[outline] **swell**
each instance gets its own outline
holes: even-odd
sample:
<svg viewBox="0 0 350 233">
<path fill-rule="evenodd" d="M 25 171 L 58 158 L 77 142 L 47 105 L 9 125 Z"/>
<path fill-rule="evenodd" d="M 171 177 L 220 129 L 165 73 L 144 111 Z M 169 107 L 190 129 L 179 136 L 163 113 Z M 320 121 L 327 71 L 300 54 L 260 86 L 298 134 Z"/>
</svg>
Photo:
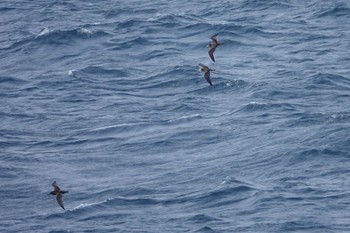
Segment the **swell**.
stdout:
<svg viewBox="0 0 350 233">
<path fill-rule="evenodd" d="M 193 208 L 206 209 L 216 208 L 220 209 L 222 207 L 229 205 L 236 204 L 245 200 L 248 200 L 259 191 L 254 188 L 247 185 L 240 185 L 233 187 L 228 186 L 222 187 L 218 189 L 205 192 L 201 192 L 189 194 L 184 194 L 184 195 L 169 199 L 164 201 L 163 205 L 170 206 L 176 205 L 185 206 L 189 208 Z"/>
<path fill-rule="evenodd" d="M 242 2 L 241 7 L 244 10 L 262 10 L 284 10 L 288 8 L 292 8 L 294 6 L 289 2 L 291 1 L 275 1 L 277 0 L 270 1 L 266 1 L 246 0 Z"/>
<path fill-rule="evenodd" d="M 318 10 L 315 14 L 314 12 L 314 17 L 318 18 L 331 17 L 336 17 L 334 18 L 342 17 L 349 18 L 350 12 L 350 8 L 348 7 L 344 4 L 338 4 L 335 6 L 328 6 L 327 8 L 320 10 Z"/>
<path fill-rule="evenodd" d="M 284 115 L 287 112 L 293 113 L 293 112 L 297 111 L 297 107 L 292 104 L 286 103 L 280 102 L 282 103 L 276 103 L 258 102 L 251 102 L 247 104 L 245 104 L 239 108 L 236 112 L 254 113 L 252 112 L 258 113 L 262 113 L 260 114 L 272 112 L 271 113 L 283 112 Z"/>
<path fill-rule="evenodd" d="M 180 196 L 168 197 L 161 197 L 157 198 L 157 196 L 165 196 L 162 194 L 158 194 L 151 190 L 147 190 L 146 194 L 143 190 L 138 190 L 136 193 L 139 197 L 128 194 L 129 197 L 109 197 L 101 201 L 93 202 L 86 202 L 79 204 L 75 207 L 67 210 L 68 217 L 80 215 L 82 219 L 99 217 L 99 215 L 89 216 L 90 211 L 94 213 L 98 211 L 101 213 L 108 211 L 116 207 L 122 210 L 137 208 L 141 206 L 144 208 L 150 207 L 161 206 L 167 207 L 179 205 L 183 207 L 196 208 L 202 209 L 215 207 L 216 209 L 230 204 L 239 202 L 248 199 L 259 190 L 243 184 L 235 187 L 221 187 L 221 188 L 209 191 L 203 191 Z M 116 196 L 116 190 L 109 190 L 90 196 L 95 199 L 98 196 Z M 202 215 L 197 215 L 190 218 L 189 221 L 203 221 L 206 217 Z M 45 216 L 46 219 L 56 218 L 58 214 L 50 214 Z M 156 196 L 152 198 L 149 196 L 151 195 Z M 164 195 L 166 196 L 172 196 L 174 195 Z M 143 193 L 140 197 L 140 192 Z M 120 212 L 125 213 L 125 210 Z M 213 217 L 212 220 L 216 220 Z"/>
<path fill-rule="evenodd" d="M 101 78 L 105 79 L 107 81 L 111 79 L 120 79 L 129 76 L 129 72 L 125 69 L 120 69 L 109 67 L 105 67 L 101 65 L 99 66 L 94 65 L 90 65 L 80 69 L 69 70 L 68 74 L 76 78 L 86 79 L 93 80 L 97 80 L 100 82 L 102 81 Z"/>
<path fill-rule="evenodd" d="M 306 87 L 308 89 L 317 89 L 342 90 L 349 91 L 350 89 L 350 79 L 343 76 L 329 73 L 317 73 L 308 77 L 309 83 Z"/>
<path fill-rule="evenodd" d="M 41 47 L 45 45 L 66 45 L 78 42 L 81 40 L 95 39 L 101 37 L 109 35 L 108 33 L 97 29 L 97 31 L 82 27 L 82 28 L 69 29 L 63 30 L 51 30 L 47 28 L 42 29 L 42 31 L 37 35 L 32 35 L 34 36 L 24 38 L 16 42 L 9 46 L 1 49 L 4 50 L 10 50 L 17 51 L 21 50 L 27 46 L 31 45 L 32 46 L 36 46 Z"/>
<path fill-rule="evenodd" d="M 9 76 L 0 76 L 0 85 L 18 85 L 27 83 L 27 81 L 20 78 Z"/>
<path fill-rule="evenodd" d="M 349 123 L 350 121 L 350 113 L 347 111 L 333 112 L 329 111 L 331 112 L 321 113 L 310 113 L 306 112 L 300 113 L 295 113 L 291 115 L 290 116 L 288 127 L 305 127 L 314 125 L 335 124 L 340 124 Z"/>
</svg>

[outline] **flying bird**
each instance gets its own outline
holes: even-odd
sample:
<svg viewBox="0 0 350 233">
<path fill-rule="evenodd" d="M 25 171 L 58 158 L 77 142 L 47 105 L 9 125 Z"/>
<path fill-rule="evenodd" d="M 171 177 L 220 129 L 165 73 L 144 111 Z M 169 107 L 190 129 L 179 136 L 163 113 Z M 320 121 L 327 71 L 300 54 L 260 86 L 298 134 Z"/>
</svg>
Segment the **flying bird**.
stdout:
<svg viewBox="0 0 350 233">
<path fill-rule="evenodd" d="M 208 53 L 211 59 L 215 62 L 214 53 L 218 45 L 222 45 L 224 43 L 219 43 L 216 38 L 218 34 L 215 34 L 211 36 L 211 40 L 212 40 L 209 45 L 210 47 L 210 49 Z"/>
<path fill-rule="evenodd" d="M 209 84 L 212 85 L 213 85 L 210 79 L 210 71 L 215 71 L 209 68 L 209 67 L 204 65 L 200 63 L 199 66 L 201 67 L 201 71 L 204 72 L 204 77 Z"/>
<path fill-rule="evenodd" d="M 68 193 L 68 191 L 64 191 L 59 188 L 56 183 L 56 182 L 55 180 L 52 184 L 53 188 L 54 186 L 54 191 L 51 191 L 50 194 L 52 195 L 56 195 L 56 199 L 59 206 L 63 208 L 65 211 L 64 205 L 63 207 L 62 196 L 64 193 Z"/>
</svg>

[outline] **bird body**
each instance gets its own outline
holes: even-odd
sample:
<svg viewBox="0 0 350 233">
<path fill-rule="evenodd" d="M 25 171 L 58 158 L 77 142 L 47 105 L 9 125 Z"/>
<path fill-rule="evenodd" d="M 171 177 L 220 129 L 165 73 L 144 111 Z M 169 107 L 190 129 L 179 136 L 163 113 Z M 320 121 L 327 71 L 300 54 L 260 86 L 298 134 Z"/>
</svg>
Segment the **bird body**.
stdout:
<svg viewBox="0 0 350 233">
<path fill-rule="evenodd" d="M 204 72 L 204 77 L 209 84 L 212 85 L 213 85 L 210 78 L 210 71 L 214 71 L 208 67 L 209 66 L 204 65 L 201 63 L 198 65 L 201 67 L 201 71 Z"/>
<path fill-rule="evenodd" d="M 68 191 L 64 191 L 60 189 L 57 185 L 56 181 L 55 180 L 52 184 L 52 185 L 54 188 L 54 190 L 49 193 L 52 195 L 56 195 L 56 199 L 58 204 L 61 208 L 65 209 L 63 205 L 62 196 L 64 193 L 68 193 Z"/>
<path fill-rule="evenodd" d="M 215 34 L 211 36 L 211 40 L 212 40 L 209 45 L 210 47 L 210 49 L 208 53 L 210 58 L 215 62 L 214 53 L 217 47 L 218 46 L 223 44 L 224 43 L 219 43 L 216 38 L 218 34 Z"/>
</svg>

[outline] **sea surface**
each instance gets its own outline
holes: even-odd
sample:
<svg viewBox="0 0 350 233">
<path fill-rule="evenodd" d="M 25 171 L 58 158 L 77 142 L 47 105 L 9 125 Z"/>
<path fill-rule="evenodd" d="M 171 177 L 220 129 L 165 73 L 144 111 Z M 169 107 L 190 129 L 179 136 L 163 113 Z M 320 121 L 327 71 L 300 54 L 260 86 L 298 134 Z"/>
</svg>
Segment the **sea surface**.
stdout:
<svg viewBox="0 0 350 233">
<path fill-rule="evenodd" d="M 102 0 L 1 0 L 0 5 L 0 232 L 254 232 L 258 233 L 285 232 L 329 233 L 350 232 L 350 2 L 346 0 L 215 0 L 152 0 Z M 51 194 L 53 181 L 69 192 L 63 195 L 64 211 Z M 217 33 L 221 45 L 216 48 L 214 63 L 208 56 L 210 36 Z M 213 86 L 209 86 L 198 66 L 200 62 L 210 67 Z"/>
</svg>

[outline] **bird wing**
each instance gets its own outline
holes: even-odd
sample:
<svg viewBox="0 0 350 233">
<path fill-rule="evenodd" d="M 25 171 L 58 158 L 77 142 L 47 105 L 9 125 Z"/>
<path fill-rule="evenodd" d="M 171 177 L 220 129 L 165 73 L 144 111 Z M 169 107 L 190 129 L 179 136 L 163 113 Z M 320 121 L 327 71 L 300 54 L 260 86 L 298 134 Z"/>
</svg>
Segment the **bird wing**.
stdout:
<svg viewBox="0 0 350 233">
<path fill-rule="evenodd" d="M 215 47 L 211 48 L 208 53 L 211 59 L 215 62 L 214 53 L 216 49 L 216 45 Z"/>
<path fill-rule="evenodd" d="M 212 83 L 210 79 L 210 70 L 206 71 L 208 72 L 205 72 L 204 76 L 207 82 L 211 85 L 212 85 Z"/>
<path fill-rule="evenodd" d="M 60 207 L 61 207 L 65 210 L 64 206 L 63 205 L 62 198 L 62 194 L 60 193 L 59 192 L 56 196 L 57 203 L 58 203 Z"/>
<path fill-rule="evenodd" d="M 54 191 L 55 191 L 59 192 L 60 190 L 60 189 L 57 185 L 55 180 L 52 184 L 53 188 L 54 186 Z"/>
<path fill-rule="evenodd" d="M 201 63 L 199 63 L 199 66 L 203 68 L 207 67 Z"/>
<path fill-rule="evenodd" d="M 215 34 L 211 36 L 212 41 L 215 41 L 213 42 L 218 43 L 217 38 L 216 40 L 216 36 L 219 34 Z"/>
</svg>

